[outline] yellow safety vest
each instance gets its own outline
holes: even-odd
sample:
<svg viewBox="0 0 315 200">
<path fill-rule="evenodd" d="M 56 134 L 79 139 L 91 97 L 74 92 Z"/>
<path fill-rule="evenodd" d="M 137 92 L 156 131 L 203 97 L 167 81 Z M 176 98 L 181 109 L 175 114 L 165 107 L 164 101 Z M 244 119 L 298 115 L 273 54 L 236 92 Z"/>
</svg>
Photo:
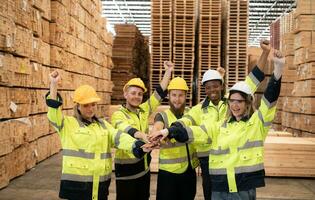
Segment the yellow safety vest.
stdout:
<svg viewBox="0 0 315 200">
<path fill-rule="evenodd" d="M 188 126 L 200 125 L 205 123 L 209 123 L 210 124 L 224 120 L 226 116 L 228 105 L 227 106 L 227 101 L 225 100 L 220 101 L 217 106 L 212 103 L 207 96 L 202 102 L 191 108 L 189 112 L 186 114 L 180 119 L 177 121 L 180 123 L 185 127 Z M 246 77 L 245 82 L 250 86 L 252 93 L 255 93 L 260 83 L 258 79 L 253 72 L 250 72 L 248 76 Z M 211 144 L 194 144 L 197 152 L 197 156 L 200 157 L 208 157 L 211 148 Z M 256 69 L 254 68 L 257 72 L 257 66 Z"/>
<path fill-rule="evenodd" d="M 242 180 L 237 180 L 238 174 L 247 173 L 247 181 L 252 182 L 251 186 L 255 187 L 255 180 L 262 183 L 259 179 L 263 179 L 263 176 L 258 176 L 252 173 L 264 170 L 264 166 L 263 162 L 264 152 L 263 145 L 266 137 L 275 115 L 276 108 L 275 103 L 269 103 L 263 96 L 259 109 L 253 113 L 253 115 L 248 119 L 237 121 L 231 119 L 224 122 L 208 123 L 206 123 L 200 126 L 196 126 L 186 127 L 187 130 L 191 132 L 199 132 L 202 130 L 208 134 L 212 141 L 209 158 L 209 172 L 212 180 L 220 180 L 220 184 L 227 185 L 228 191 L 231 192 L 238 192 L 238 184 L 240 185 L 245 182 L 244 176 Z M 226 175 L 226 184 L 222 176 L 222 175 Z M 214 188 L 218 187 L 219 183 L 217 185 L 213 185 Z"/>
<path fill-rule="evenodd" d="M 191 163 L 190 164 L 193 169 L 197 167 L 198 165 L 198 159 L 196 155 L 195 149 L 194 149 L 192 144 L 181 143 L 176 141 L 175 139 L 171 139 L 168 143 L 164 144 L 162 144 L 159 153 L 159 169 L 178 174 L 184 173 L 187 169 L 189 165 L 189 161 Z M 170 125 L 178 119 L 176 117 L 170 109 L 168 109 L 160 113 L 163 119 L 164 124 L 164 128 L 169 128 Z M 187 149 L 188 147 L 189 153 L 189 159 L 188 161 Z"/>
<path fill-rule="evenodd" d="M 150 114 L 155 111 L 158 106 L 159 106 L 162 99 L 155 90 L 148 100 L 140 105 L 137 113 L 133 112 L 129 110 L 123 106 L 117 111 L 113 113 L 111 120 L 112 125 L 116 128 L 125 132 L 128 132 L 132 127 L 144 133 L 148 133 L 149 129 L 149 122 L 148 122 Z M 128 151 L 120 150 L 115 151 L 115 164 L 121 164 L 126 166 L 129 165 L 135 173 L 132 174 L 127 172 L 117 172 L 118 169 L 115 168 L 116 172 L 116 180 L 122 180 L 135 179 L 143 176 L 149 171 L 148 158 L 147 153 L 142 159 L 136 158 L 133 154 Z M 140 169 L 134 169 L 136 164 L 140 162 L 144 162 L 136 166 Z M 123 175 L 117 178 L 118 173 Z M 128 173 L 128 175 L 124 175 L 124 174 Z"/>
<path fill-rule="evenodd" d="M 87 126 L 85 126 L 81 120 L 72 116 L 66 116 L 62 114 L 61 107 L 57 108 L 48 107 L 48 111 L 47 115 L 50 122 L 59 134 L 61 140 L 63 157 L 62 166 L 62 171 L 61 180 L 80 182 L 93 182 L 93 190 L 91 195 L 93 200 L 97 200 L 98 198 L 99 182 L 103 182 L 111 179 L 112 167 L 111 148 L 113 147 L 123 149 L 131 153 L 132 147 L 136 140 L 127 134 L 113 128 L 107 121 L 99 119 Z"/>
</svg>

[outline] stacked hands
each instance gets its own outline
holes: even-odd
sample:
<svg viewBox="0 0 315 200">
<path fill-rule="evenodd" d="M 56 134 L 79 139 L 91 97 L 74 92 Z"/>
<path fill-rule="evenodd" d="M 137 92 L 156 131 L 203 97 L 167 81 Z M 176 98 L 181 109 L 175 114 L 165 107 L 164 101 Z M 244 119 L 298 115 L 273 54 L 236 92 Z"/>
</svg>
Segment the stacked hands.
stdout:
<svg viewBox="0 0 315 200">
<path fill-rule="evenodd" d="M 153 150 L 154 149 L 159 149 L 161 144 L 168 143 L 169 141 L 168 137 L 167 139 L 168 134 L 168 130 L 167 129 L 163 129 L 163 130 L 151 132 L 149 135 L 145 135 L 144 137 L 146 138 L 140 138 L 147 144 L 142 145 L 141 148 L 142 148 L 144 152 L 149 152 Z"/>
</svg>

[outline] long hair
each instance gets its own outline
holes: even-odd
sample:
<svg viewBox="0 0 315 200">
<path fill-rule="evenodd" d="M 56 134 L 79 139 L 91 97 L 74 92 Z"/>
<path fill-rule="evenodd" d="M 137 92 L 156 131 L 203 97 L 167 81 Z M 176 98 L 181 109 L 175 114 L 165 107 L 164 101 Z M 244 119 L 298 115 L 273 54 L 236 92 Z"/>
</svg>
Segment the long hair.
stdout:
<svg viewBox="0 0 315 200">
<path fill-rule="evenodd" d="M 231 95 L 235 93 L 239 93 L 245 100 L 246 108 L 245 112 L 243 116 L 248 116 L 250 118 L 255 111 L 256 109 L 254 104 L 254 100 L 255 101 L 253 96 L 251 95 L 249 95 L 239 91 L 231 91 L 229 94 L 228 100 L 229 99 Z M 226 119 L 228 120 L 232 117 L 233 117 L 232 111 L 230 109 L 230 105 L 228 105 L 228 109 Z"/>
</svg>

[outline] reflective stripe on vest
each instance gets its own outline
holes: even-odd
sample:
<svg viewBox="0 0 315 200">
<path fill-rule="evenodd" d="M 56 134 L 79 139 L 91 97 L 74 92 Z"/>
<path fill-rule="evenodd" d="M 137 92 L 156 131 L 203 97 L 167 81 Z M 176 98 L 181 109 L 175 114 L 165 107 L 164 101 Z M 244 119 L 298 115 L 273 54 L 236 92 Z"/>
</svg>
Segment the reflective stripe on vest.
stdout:
<svg viewBox="0 0 315 200">
<path fill-rule="evenodd" d="M 252 166 L 245 166 L 235 167 L 235 172 L 236 174 L 245 173 L 253 172 L 261 170 L 265 169 L 264 168 L 264 164 L 262 163 L 257 164 Z M 211 167 L 209 170 L 209 174 L 212 175 L 226 175 L 227 173 L 227 172 L 226 168 L 212 169 Z"/>
<path fill-rule="evenodd" d="M 119 180 L 127 180 L 136 179 L 141 177 L 145 175 L 149 170 L 149 168 L 146 169 L 146 170 L 134 175 L 130 176 L 121 177 L 117 177 L 114 179 Z"/>
<path fill-rule="evenodd" d="M 59 126 L 55 123 L 48 119 L 52 126 L 55 127 L 58 131 L 62 131 L 61 130 L 64 126 L 64 118 L 63 118 L 60 126 Z"/>
<path fill-rule="evenodd" d="M 255 141 L 248 141 L 241 147 L 236 148 L 238 149 L 238 151 L 246 149 L 248 149 L 256 147 L 263 147 L 263 142 L 262 140 L 259 140 Z"/>
<path fill-rule="evenodd" d="M 120 158 L 115 158 L 115 163 L 118 164 L 133 164 L 138 162 L 142 159 L 136 158 L 128 158 L 124 159 Z"/>
<path fill-rule="evenodd" d="M 229 148 L 227 149 L 221 150 L 221 146 L 219 149 L 210 149 L 210 154 L 217 155 L 222 155 L 229 154 L 230 153 L 230 149 Z"/>
<path fill-rule="evenodd" d="M 120 137 L 122 133 L 123 132 L 119 130 L 116 135 L 114 140 L 115 146 L 116 147 L 118 147 L 120 142 Z"/>
<path fill-rule="evenodd" d="M 68 174 L 62 174 L 61 176 L 61 180 L 75 181 L 82 182 L 93 182 L 93 176 L 91 175 L 84 175 Z M 109 180 L 111 177 L 111 172 L 110 174 L 102 176 L 99 176 L 99 181 L 102 182 Z"/>
<path fill-rule="evenodd" d="M 210 153 L 210 150 L 206 151 L 198 151 L 197 153 L 197 157 L 208 157 Z"/>
<path fill-rule="evenodd" d="M 175 164 L 184 162 L 188 161 L 188 158 L 186 157 L 181 157 L 181 158 L 165 159 L 161 159 L 160 157 L 159 162 L 159 164 Z"/>
</svg>

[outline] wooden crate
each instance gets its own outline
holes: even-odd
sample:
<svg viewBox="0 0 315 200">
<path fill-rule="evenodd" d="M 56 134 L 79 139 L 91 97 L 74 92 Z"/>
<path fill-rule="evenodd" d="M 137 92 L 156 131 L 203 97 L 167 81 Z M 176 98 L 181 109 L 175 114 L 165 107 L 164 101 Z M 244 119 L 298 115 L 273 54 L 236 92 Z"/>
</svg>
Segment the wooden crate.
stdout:
<svg viewBox="0 0 315 200">
<path fill-rule="evenodd" d="M 313 0 L 297 0 L 296 2 L 297 6 L 296 8 L 295 17 L 299 16 L 300 15 L 314 15 L 315 13 L 315 4 Z"/>
<path fill-rule="evenodd" d="M 314 138 L 307 138 L 285 137 L 267 137 L 265 144 L 265 149 L 264 162 L 266 174 L 268 176 L 275 176 L 308 177 L 315 177 L 315 165 L 313 157 L 315 149 L 315 142 Z"/>
<path fill-rule="evenodd" d="M 315 95 L 315 80 L 306 80 L 304 81 L 300 81 L 294 82 L 294 88 L 292 92 L 292 93 L 294 96 L 305 97 L 314 97 Z"/>
<path fill-rule="evenodd" d="M 302 31 L 296 34 L 295 33 L 294 44 L 294 49 L 298 49 L 302 47 L 306 47 L 312 44 L 315 44 L 315 28 L 314 31 Z"/>
<path fill-rule="evenodd" d="M 0 15 L 0 25 L 1 23 L 0 30 L 0 50 L 13 52 L 14 41 L 16 29 L 16 27 L 13 20 L 6 18 Z"/>
<path fill-rule="evenodd" d="M 32 17 L 32 11 L 31 13 L 32 7 L 29 0 L 15 0 L 15 18 L 14 16 L 15 23 L 29 30 L 31 29 L 32 25 L 31 21 Z"/>
<path fill-rule="evenodd" d="M 315 62 L 312 62 L 308 63 L 302 64 L 297 67 L 298 80 L 302 80 L 315 79 Z"/>
<path fill-rule="evenodd" d="M 315 15 L 300 15 L 296 17 L 295 20 L 294 32 L 296 33 L 302 31 L 311 31 L 315 30 Z"/>
</svg>

